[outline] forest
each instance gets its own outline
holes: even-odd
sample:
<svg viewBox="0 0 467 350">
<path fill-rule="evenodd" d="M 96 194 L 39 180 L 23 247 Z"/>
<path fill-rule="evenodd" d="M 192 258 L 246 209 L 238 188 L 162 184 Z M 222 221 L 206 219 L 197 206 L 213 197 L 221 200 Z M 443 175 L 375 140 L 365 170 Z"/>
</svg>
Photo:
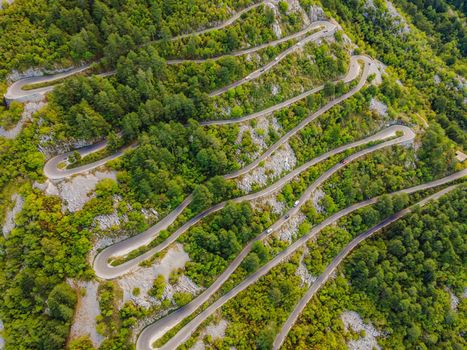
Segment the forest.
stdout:
<svg viewBox="0 0 467 350">
<path fill-rule="evenodd" d="M 306 349 L 312 344 L 321 344 L 327 348 L 341 348 L 353 335 L 344 331 L 340 315 L 345 309 L 357 311 L 365 320 L 369 320 L 379 329 L 385 332 L 386 336 L 378 339 L 379 344 L 385 348 L 458 349 L 465 347 L 465 341 L 460 332 L 465 322 L 465 298 L 461 300 L 456 310 L 452 308 L 448 289 L 458 295 L 463 293 L 464 283 L 462 275 L 463 265 L 463 246 L 465 227 L 465 207 L 466 195 L 464 187 L 399 221 L 358 248 L 347 260 L 335 280 L 328 283 L 310 303 L 287 339 L 284 349 Z"/>
<path fill-rule="evenodd" d="M 310 168 L 279 190 L 274 199 L 282 208 L 276 211 L 271 204 L 229 202 L 224 208 L 200 221 L 177 239 L 191 259 L 184 268 L 171 273 L 167 281 L 159 274 L 151 283 L 149 295 L 161 303 L 145 309 L 132 301 L 121 303 L 123 293 L 117 281 L 97 280 L 88 257 L 97 238 L 129 237 L 141 233 L 170 212 L 192 193 L 192 202 L 172 224 L 147 246 L 110 262 L 115 266 L 158 244 L 188 220 L 215 204 L 245 195 L 235 180 L 222 177 L 247 165 L 310 114 L 357 84 L 338 82 L 347 72 L 351 54 L 369 54 L 387 65 L 381 86 L 374 86 L 372 75 L 363 89 L 310 123 L 288 141 L 297 166 L 335 148 L 366 137 L 394 123 L 407 125 L 418 133 L 414 144 L 391 147 L 356 160 L 332 176 L 322 187 L 323 197 L 306 202 L 298 214 L 303 218 L 289 240 L 294 241 L 328 216 L 359 201 L 446 176 L 466 166 L 455 160 L 455 151 L 466 147 L 465 75 L 466 69 L 465 3 L 455 0 L 394 0 L 394 4 L 403 14 L 402 20 L 388 12 L 384 1 L 374 0 L 374 8 L 362 0 L 299 0 L 307 14 L 311 5 L 319 5 L 344 28 L 328 38 L 306 44 L 259 77 L 214 98 L 208 94 L 245 77 L 275 59 L 279 53 L 296 44 L 296 39 L 257 51 L 255 55 L 216 57 L 278 39 L 277 27 L 283 36 L 303 30 L 305 24 L 298 11 L 280 0 L 277 10 L 262 5 L 243 15 L 230 26 L 191 37 L 184 34 L 216 26 L 259 0 L 94 0 L 17 0 L 0 11 L 0 76 L 2 93 L 16 72 L 37 68 L 48 71 L 94 62 L 88 74 L 65 79 L 47 98 L 47 105 L 29 119 L 15 139 L 0 138 L 0 221 L 4 222 L 14 192 L 24 199 L 23 209 L 15 217 L 16 226 L 7 236 L 0 236 L 0 318 L 6 327 L 2 334 L 8 349 L 95 349 L 88 337 L 67 341 L 81 291 L 70 281 L 99 281 L 97 331 L 106 338 L 100 346 L 102 350 L 133 349 L 132 334 L 142 320 L 179 308 L 196 296 L 178 290 L 170 301 L 163 292 L 184 273 L 199 287 L 208 287 L 249 242 L 278 219 L 323 172 L 366 145 L 334 156 Z M 464 349 L 465 299 L 454 310 L 450 306 L 450 292 L 462 296 L 464 279 L 465 191 L 464 187 L 410 215 L 362 245 L 348 258 L 336 277 L 314 298 L 288 337 L 285 348 L 308 349 L 319 344 L 324 348 L 343 348 L 348 340 L 360 336 L 345 332 L 339 315 L 346 310 L 355 310 L 388 336 L 377 340 L 389 349 Z M 315 277 L 351 238 L 423 196 L 383 196 L 380 203 L 344 218 L 259 281 L 226 304 L 214 319 L 226 318 L 229 324 L 223 340 L 204 339 L 207 345 L 220 349 L 228 347 L 269 349 L 277 331 L 306 288 L 295 271 L 302 265 Z M 88 163 L 131 144 L 138 145 L 104 167 L 116 171 L 116 179 L 101 180 L 82 209 L 72 213 L 58 196 L 44 194 L 46 158 L 70 145 L 90 143 L 106 139 L 108 148 L 82 159 L 76 151 L 70 158 L 73 167 Z M 254 244 L 241 265 L 214 296 L 222 295 L 291 244 L 274 235 Z M 243 117 L 321 85 L 323 90 L 263 118 L 268 122 L 253 120 L 239 125 L 201 126 L 200 121 Z M 0 107 L 0 128 L 10 130 L 20 120 L 25 107 L 19 103 Z M 95 217 L 114 214 L 123 219 L 119 227 L 100 229 Z M 285 175 L 290 169 L 251 186 L 251 192 L 259 191 Z M 208 61 L 171 64 L 169 59 L 211 57 Z M 147 268 L 165 257 L 166 249 L 140 265 Z M 383 114 L 370 107 L 376 99 L 388 109 Z M 143 208 L 155 210 L 157 217 L 145 217 Z M 116 73 L 105 78 L 92 74 L 111 70 Z M 195 344 L 200 329 L 183 347 Z M 430 126 L 419 123 L 425 117 Z"/>
<path fill-rule="evenodd" d="M 464 99 L 466 92 L 462 82 L 448 67 L 444 67 L 443 63 L 431 47 L 426 36 L 419 32 L 410 31 L 401 33 L 402 24 L 398 23 L 390 13 L 384 10 L 383 2 L 374 1 L 377 7 L 368 8 L 363 0 L 341 1 L 322 0 L 320 3 L 346 28 L 353 33 L 366 50 L 374 55 L 384 63 L 396 68 L 397 74 L 410 90 L 414 97 L 421 99 L 420 103 L 425 105 L 425 113 L 435 120 L 443 127 L 450 138 L 466 148 L 466 106 Z M 455 67 L 462 67 L 465 59 L 456 61 L 456 52 L 448 56 L 455 62 Z M 311 5 L 311 0 L 302 0 L 301 3 L 305 6 Z M 436 82 L 435 74 L 440 76 L 441 82 Z M 459 74 L 465 75 L 465 70 Z M 464 33 L 466 27 L 462 25 Z"/>
<path fill-rule="evenodd" d="M 240 10 L 254 3 L 250 0 L 217 0 L 208 2 L 200 0 L 164 1 L 128 0 L 115 2 L 110 0 L 85 1 L 77 0 L 38 1 L 18 0 L 0 12 L 0 32 L 2 39 L 0 43 L 0 79 L 4 79 L 12 69 L 25 70 L 31 67 L 43 67 L 50 69 L 88 62 L 97 58 L 103 58 L 104 65 L 114 62 L 122 55 L 152 40 L 161 39 L 165 36 L 170 37 L 206 27 L 230 17 L 228 9 Z"/>
</svg>

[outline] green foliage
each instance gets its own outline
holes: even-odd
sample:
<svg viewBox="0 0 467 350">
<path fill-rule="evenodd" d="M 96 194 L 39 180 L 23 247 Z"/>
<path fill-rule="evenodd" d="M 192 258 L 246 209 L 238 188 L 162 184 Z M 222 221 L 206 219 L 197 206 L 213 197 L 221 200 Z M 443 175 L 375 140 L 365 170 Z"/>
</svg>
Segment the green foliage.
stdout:
<svg viewBox="0 0 467 350">
<path fill-rule="evenodd" d="M 298 253 L 288 261 L 281 264 L 273 269 L 256 283 L 236 296 L 222 307 L 222 317 L 229 321 L 225 336 L 218 344 L 219 348 L 232 346 L 245 349 L 270 349 L 275 335 L 280 327 L 303 292 L 300 279 L 295 272 L 298 265 Z"/>
<path fill-rule="evenodd" d="M 66 322 L 71 321 L 74 311 L 74 307 L 76 303 L 77 299 L 75 291 L 66 283 L 62 283 L 55 286 L 50 293 L 47 301 L 50 311 L 50 315 L 56 319 L 60 319 Z"/>
<path fill-rule="evenodd" d="M 69 345 L 69 349 L 72 350 L 93 350 L 95 349 L 92 342 L 88 337 L 84 336 L 83 337 L 79 337 L 74 339 L 70 341 Z"/>
<path fill-rule="evenodd" d="M 85 257 L 91 246 L 89 240 L 89 230 L 81 228 L 92 225 L 92 217 L 77 215 L 67 216 L 62 213 L 61 204 L 57 197 L 46 197 L 38 190 L 33 190 L 28 186 L 23 187 L 24 207 L 15 229 L 10 234 L 7 240 L 2 239 L 0 243 L 2 253 L 0 263 L 0 286 L 3 291 L 0 306 L 1 317 L 5 324 L 5 338 L 10 348 L 35 348 L 62 349 L 67 338 L 76 300 L 76 294 L 64 281 L 65 277 L 76 278 L 80 277 L 85 278 L 91 276 Z M 34 335 L 25 338 L 26 333 Z"/>
<path fill-rule="evenodd" d="M 261 232 L 263 228 L 260 217 L 253 212 L 249 203 L 242 203 L 238 204 L 228 203 L 226 207 L 220 212 L 210 216 L 201 223 L 192 228 L 183 236 L 182 240 L 185 244 L 185 249 L 189 254 L 192 261 L 188 262 L 186 266 L 188 276 L 201 285 L 209 285 L 213 280 L 227 265 L 228 261 L 232 260 L 246 243 Z M 265 254 L 262 249 L 258 246 L 258 252 L 265 259 Z"/>
<path fill-rule="evenodd" d="M 183 306 L 187 304 L 191 301 L 193 297 L 190 293 L 186 292 L 176 292 L 175 294 L 174 292 L 173 298 L 177 306 Z"/>
<path fill-rule="evenodd" d="M 283 36 L 296 32 L 303 26 L 303 20 L 298 11 L 295 11 L 287 16 L 282 13 L 276 16 L 273 10 L 265 4 L 246 13 L 225 29 L 213 31 L 194 36 L 187 36 L 174 41 L 162 40 L 154 44 L 164 57 L 189 58 L 212 57 L 251 47 L 260 45 L 278 39 L 272 26 L 276 23 L 280 26 Z"/>
<path fill-rule="evenodd" d="M 166 282 L 165 279 L 163 275 L 158 275 L 154 281 L 153 284 L 153 286 L 149 292 L 150 295 L 156 298 L 161 299 L 163 295 L 166 286 Z"/>
<path fill-rule="evenodd" d="M 23 106 L 20 102 L 13 101 L 8 108 L 0 106 L 0 127 L 6 130 L 13 128 L 19 121 L 21 117 L 23 110 Z"/>
<path fill-rule="evenodd" d="M 364 319 L 370 320 L 379 331 L 385 332 L 388 336 L 377 338 L 380 346 L 386 348 L 455 349 L 465 347 L 465 342 L 458 330 L 463 328 L 463 320 L 465 316 L 465 303 L 461 303 L 456 311 L 451 309 L 447 286 L 456 294 L 462 294 L 464 288 L 462 250 L 466 225 L 465 211 L 466 193 L 465 188 L 456 191 L 431 204 L 424 209 L 418 210 L 397 222 L 370 241 L 363 243 L 344 264 L 343 270 L 345 278 L 339 277 L 324 287 L 305 309 L 297 324 L 293 327 L 285 344 L 284 349 L 307 349 L 318 344 L 325 348 L 339 348 L 345 345 L 345 334 L 340 319 L 340 314 L 346 310 L 354 310 L 360 313 Z"/>
<path fill-rule="evenodd" d="M 464 38 L 457 42 L 465 52 L 465 24 L 465 18 L 459 19 L 457 15 L 449 12 L 445 1 L 437 1 L 434 7 L 432 1 L 419 1 L 415 3 L 404 0 L 397 0 L 413 17 L 415 23 L 422 23 L 425 16 L 429 13 L 430 20 L 437 24 L 432 29 L 437 32 L 434 40 L 428 39 L 413 27 L 408 32 L 404 30 L 399 18 L 394 16 L 388 12 L 383 2 L 377 2 L 375 7 L 366 6 L 366 2 L 361 0 L 347 1 L 321 0 L 321 4 L 346 28 L 351 32 L 370 54 L 374 55 L 385 63 L 394 67 L 404 83 L 410 90 L 410 99 L 415 100 L 419 107 L 439 122 L 451 139 L 466 147 L 466 127 L 465 122 L 466 106 L 464 102 L 465 92 L 459 79 L 441 60 L 431 48 L 429 44 L 434 42 L 434 46 L 442 47 L 443 57 L 448 64 L 454 64 L 460 55 L 458 50 L 453 49 L 458 38 Z M 441 81 L 436 82 L 435 74 Z M 461 68 L 463 73 L 465 76 L 465 68 Z M 450 27 L 456 29 L 450 32 Z M 437 13 L 444 13 L 440 17 Z M 463 67 L 457 63 L 456 67 Z M 416 10 L 423 8 L 422 12 Z M 444 40 L 445 46 L 441 45 Z"/>
<path fill-rule="evenodd" d="M 235 1 L 231 0 L 217 0 L 208 2 L 201 0 L 184 0 L 175 2 L 159 0 L 151 2 L 126 0 L 115 2 L 99 0 L 90 2 L 61 0 L 50 3 L 45 0 L 38 0 L 33 3 L 26 1 L 16 1 L 0 12 L 0 26 L 2 30 L 2 37 L 9 40 L 0 40 L 0 80 L 4 78 L 12 69 L 25 70 L 31 67 L 42 66 L 48 67 L 75 64 L 104 56 L 103 64 L 115 63 L 119 56 L 140 45 L 146 44 L 152 40 L 163 39 L 175 35 L 207 27 L 216 22 L 227 20 L 231 9 L 239 10 L 251 4 L 252 0 Z"/>
</svg>

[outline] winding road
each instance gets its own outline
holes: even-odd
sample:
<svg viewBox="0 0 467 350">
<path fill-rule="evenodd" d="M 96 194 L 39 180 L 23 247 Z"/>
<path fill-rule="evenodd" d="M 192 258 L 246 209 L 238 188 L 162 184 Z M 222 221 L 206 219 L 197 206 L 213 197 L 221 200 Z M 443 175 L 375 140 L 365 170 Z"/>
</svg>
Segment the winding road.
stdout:
<svg viewBox="0 0 467 350">
<path fill-rule="evenodd" d="M 282 59 L 302 46 L 306 43 L 320 39 L 334 34 L 337 28 L 333 23 L 326 21 L 316 21 L 305 27 L 303 30 L 270 42 L 250 48 L 240 50 L 227 54 L 204 59 L 175 59 L 166 61 L 168 65 L 173 65 L 190 62 L 199 63 L 205 62 L 209 60 L 217 60 L 229 56 L 239 56 L 253 53 L 268 47 L 276 46 L 284 42 L 300 38 L 313 31 L 319 28 L 323 29 L 304 38 L 300 42 L 284 51 L 280 54 L 271 62 L 256 71 L 253 72 L 245 78 L 211 93 L 210 96 L 216 96 L 230 89 L 241 85 L 248 81 L 253 80 L 279 63 Z M 42 100 L 44 96 L 55 88 L 54 85 L 28 90 L 22 90 L 27 85 L 52 82 L 69 77 L 88 70 L 93 64 L 87 64 L 80 67 L 75 68 L 56 74 L 25 78 L 17 81 L 9 86 L 4 96 L 7 103 L 14 101 L 23 102 Z M 241 10 L 226 21 L 216 26 L 201 30 L 196 32 L 184 34 L 170 38 L 169 41 L 174 41 L 184 38 L 204 34 L 211 31 L 222 29 L 230 25 L 237 20 L 245 13 L 264 4 L 272 2 L 269 0 L 265 0 Z M 115 70 L 97 75 L 104 77 L 115 74 Z M 148 45 L 161 40 L 155 40 L 144 45 Z"/>
<path fill-rule="evenodd" d="M 196 216 L 184 225 L 161 244 L 136 258 L 114 267 L 109 264 L 109 259 L 113 257 L 123 256 L 132 251 L 148 244 L 158 235 L 160 231 L 165 229 L 173 223 L 180 214 L 191 202 L 191 194 L 175 209 L 155 225 L 142 233 L 108 247 L 103 250 L 95 257 L 93 265 L 97 276 L 104 278 L 114 278 L 128 272 L 137 267 L 140 262 L 146 259 L 155 253 L 164 249 L 178 237 L 188 226 L 194 220 L 199 220 L 202 213 Z M 294 128 L 281 137 L 278 141 L 259 157 L 254 161 L 243 168 L 233 173 L 223 176 L 229 179 L 245 174 L 256 167 L 280 147 L 312 121 L 339 103 L 350 97 L 361 89 L 366 81 L 371 63 L 370 59 L 365 56 L 361 56 L 361 60 L 366 60 L 365 68 L 358 85 L 350 91 L 342 96 L 330 102 L 306 118 Z M 212 212 L 219 210 L 223 207 L 222 203 L 209 209 Z M 330 156 L 339 153 L 331 151 Z"/>
<path fill-rule="evenodd" d="M 384 220 L 367 231 L 361 234 L 355 238 L 346 246 L 339 253 L 327 267 L 323 273 L 318 277 L 296 306 L 284 324 L 280 332 L 275 339 L 273 345 L 273 350 L 278 350 L 283 344 L 290 330 L 297 320 L 299 316 L 303 311 L 306 306 L 319 289 L 326 283 L 333 273 L 346 257 L 356 246 L 382 229 L 412 212 L 415 207 L 425 205 L 429 202 L 435 200 L 459 187 L 458 185 L 454 185 L 433 194 L 412 206 L 396 213 Z"/>
<path fill-rule="evenodd" d="M 317 117 L 345 99 L 356 93 L 364 84 L 369 74 L 373 72 L 376 67 L 369 57 L 365 56 L 352 56 L 350 60 L 349 71 L 342 81 L 346 83 L 353 81 L 358 77 L 361 68 L 359 62 L 364 62 L 370 67 L 362 73 L 360 84 L 339 99 L 332 101 L 306 119 L 298 126 L 290 131 L 287 139 Z M 130 147 L 136 146 L 132 145 L 112 155 L 95 162 L 78 167 L 69 169 L 60 169 L 59 164 L 65 160 L 76 151 L 73 151 L 58 155 L 52 158 L 45 164 L 44 171 L 44 175 L 51 179 L 59 179 L 67 177 L 92 170 L 102 165 L 111 160 L 119 157 Z M 203 121 L 199 124 L 203 126 L 226 125 L 244 122 L 268 115 L 287 107 L 305 98 L 310 95 L 322 90 L 324 86 L 322 85 L 275 105 L 258 112 L 242 117 L 234 119 Z M 83 157 L 91 153 L 99 151 L 105 148 L 107 144 L 105 140 L 96 144 L 81 148 L 77 150 L 80 154 Z M 226 178 L 233 178 L 246 173 L 255 167 L 263 160 L 277 149 L 277 145 L 273 145 L 274 148 L 269 152 L 267 156 L 263 157 L 258 161 L 234 173 L 227 175 Z M 285 138 L 286 134 L 281 140 Z"/>
<path fill-rule="evenodd" d="M 357 210 L 376 203 L 380 199 L 377 197 L 353 205 L 336 213 L 319 224 L 312 228 L 310 232 L 300 238 L 282 251 L 275 257 L 228 292 L 215 301 L 189 322 L 174 336 L 161 347 L 160 350 L 173 350 L 187 341 L 200 325 L 218 309 L 231 299 L 266 275 L 270 270 L 288 258 L 324 228 L 336 222 L 343 217 Z M 411 194 L 415 192 L 432 188 L 454 181 L 467 176 L 467 170 L 463 170 L 439 180 L 399 191 L 390 194 L 395 195 L 403 193 Z M 146 328 L 139 336 L 137 343 L 137 350 L 153 350 L 152 343 L 159 338 L 151 337 L 150 333 L 145 334 Z"/>
<path fill-rule="evenodd" d="M 93 266 L 97 276 L 104 279 L 117 278 L 137 268 L 141 262 L 166 249 L 191 227 L 207 216 L 225 207 L 227 203 L 249 201 L 274 193 L 310 167 L 344 151 L 376 141 L 380 143 L 354 153 L 325 172 L 302 194 L 297 204 L 267 229 L 248 243 L 213 284 L 191 302 L 145 328 L 139 336 L 136 345 L 137 350 L 151 350 L 154 342 L 197 310 L 213 296 L 238 267 L 251 250 L 255 242 L 263 240 L 287 222 L 291 216 L 297 214 L 303 204 L 309 200 L 312 194 L 320 185 L 348 163 L 382 148 L 413 141 L 416 135 L 407 126 L 395 125 L 366 138 L 337 148 L 323 154 L 293 170 L 270 186 L 258 192 L 220 203 L 204 211 L 185 223 L 160 244 L 135 258 L 117 266 L 111 266 L 109 262 L 111 258 L 123 256 L 152 242 L 161 231 L 169 227 L 192 201 L 192 195 L 188 196 L 180 205 L 155 225 L 140 234 L 105 248 L 94 259 Z M 189 322 L 160 349 L 172 350 L 184 343 L 213 312 L 265 275 L 273 268 L 288 258 L 310 239 L 323 229 L 356 210 L 378 202 L 379 196 L 353 205 L 333 215 L 314 227 L 305 235 L 298 239 L 259 269 L 214 302 Z M 270 62 L 241 79 L 210 93 L 211 98 L 255 79 L 271 69 L 288 55 L 302 48 L 305 44 L 334 34 L 337 29 L 336 25 L 326 20 L 312 23 L 299 32 L 265 44 L 206 59 L 182 59 L 166 60 L 170 65 L 191 62 L 199 63 L 224 57 L 245 55 L 288 41 L 298 39 L 296 43 L 282 52 Z M 357 93 L 365 84 L 369 75 L 377 72 L 376 64 L 367 56 L 352 56 L 348 74 L 341 80 L 348 83 L 360 77 L 358 84 L 345 94 L 333 100 L 310 115 L 289 131 L 254 161 L 243 168 L 223 177 L 229 179 L 243 175 L 255 168 L 311 122 L 335 106 Z M 338 255 L 315 282 L 297 305 L 274 342 L 274 349 L 279 349 L 291 328 L 311 298 L 327 280 L 347 255 L 362 241 L 388 225 L 411 212 L 413 206 L 393 215 L 351 241 Z M 42 99 L 45 94 L 53 90 L 55 86 L 48 86 L 30 90 L 22 90 L 26 85 L 51 82 L 69 77 L 89 69 L 92 65 L 85 65 L 59 74 L 22 79 L 12 84 L 5 95 L 5 101 L 34 101 Z M 126 151 L 137 146 L 133 144 L 101 160 L 71 169 L 59 169 L 60 163 L 66 161 L 71 152 L 56 156 L 48 161 L 44 168 L 44 175 L 50 179 L 60 179 L 91 170 L 121 156 Z M 322 85 L 269 108 L 240 118 L 199 122 L 202 126 L 226 125 L 248 121 L 278 111 L 322 90 Z M 184 34 L 168 39 L 172 41 L 228 27 L 245 13 L 271 1 L 265 0 L 247 7 L 218 25 L 192 33 Z M 442 185 L 467 176 L 467 169 L 442 179 L 393 193 L 412 193 Z M 76 150 L 83 156 L 103 150 L 107 143 L 102 142 Z M 452 186 L 420 201 L 417 205 L 423 205 L 453 190 L 457 186 Z M 108 76 L 116 73 L 112 71 L 100 75 Z"/>
<path fill-rule="evenodd" d="M 346 162 L 340 162 L 324 173 L 305 191 L 298 201 L 297 205 L 293 207 L 266 230 L 249 242 L 211 286 L 190 303 L 145 328 L 138 338 L 137 349 L 147 349 L 150 344 L 162 336 L 165 332 L 178 324 L 192 313 L 211 297 L 225 282 L 238 267 L 251 250 L 256 241 L 260 241 L 279 229 L 283 225 L 294 215 L 298 213 L 303 204 L 308 201 L 314 191 L 331 176 L 350 162 L 377 150 L 394 145 L 412 141 L 416 135 L 408 127 L 396 125 L 388 128 L 374 135 L 347 145 L 342 146 L 321 155 L 297 168 L 264 190 L 232 200 L 232 202 L 238 202 L 249 201 L 275 192 L 291 181 L 295 177 L 312 166 L 319 163 L 332 156 L 353 148 L 367 144 L 371 142 L 387 139 L 396 136 L 397 132 L 401 132 L 402 136 L 395 138 L 360 151 L 346 158 Z M 208 215 L 225 207 L 228 202 L 223 202 L 207 210 L 191 220 L 170 236 L 168 240 L 148 253 L 138 263 L 148 258 L 153 254 L 167 247 L 192 226 Z"/>
<path fill-rule="evenodd" d="M 24 102 L 41 100 L 45 94 L 53 90 L 55 86 L 48 86 L 30 90 L 23 90 L 23 87 L 27 85 L 51 82 L 69 77 L 76 74 L 83 72 L 90 68 L 92 64 L 87 64 L 80 67 L 74 68 L 57 74 L 32 77 L 18 80 L 8 87 L 6 94 L 4 96 L 7 103 L 14 101 Z M 170 41 L 174 41 L 188 37 L 203 34 L 212 31 L 222 29 L 230 25 L 240 18 L 244 14 L 260 6 L 269 2 L 269 0 L 265 0 L 252 5 L 238 12 L 228 19 L 218 25 L 195 32 L 175 36 L 169 39 Z M 104 76 L 111 75 L 115 73 L 114 71 L 102 74 Z M 151 44 L 161 40 L 158 40 L 147 43 L 147 45 Z M 178 60 L 174 60 L 172 64 L 176 64 Z"/>
</svg>

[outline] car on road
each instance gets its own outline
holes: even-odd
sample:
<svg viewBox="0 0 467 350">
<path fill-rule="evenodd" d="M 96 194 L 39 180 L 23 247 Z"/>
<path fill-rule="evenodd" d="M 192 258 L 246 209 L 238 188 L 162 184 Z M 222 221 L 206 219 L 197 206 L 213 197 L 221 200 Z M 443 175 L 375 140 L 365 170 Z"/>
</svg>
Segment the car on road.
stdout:
<svg viewBox="0 0 467 350">
<path fill-rule="evenodd" d="M 342 161 L 341 159 L 341 164 L 345 164 L 344 165 L 348 163 L 348 160 L 347 159 L 343 159 Z"/>
<path fill-rule="evenodd" d="M 269 234 L 272 232 L 272 228 L 268 228 L 267 231 L 268 235 Z"/>
<path fill-rule="evenodd" d="M 288 219 L 290 217 L 289 214 L 286 214 L 284 218 L 284 219 Z"/>
<path fill-rule="evenodd" d="M 297 201 L 299 200 L 295 201 L 294 206 L 295 207 L 297 207 L 299 205 L 299 201 Z"/>
<path fill-rule="evenodd" d="M 278 61 L 279 59 L 279 57 L 277 57 L 276 56 L 275 61 Z"/>
</svg>

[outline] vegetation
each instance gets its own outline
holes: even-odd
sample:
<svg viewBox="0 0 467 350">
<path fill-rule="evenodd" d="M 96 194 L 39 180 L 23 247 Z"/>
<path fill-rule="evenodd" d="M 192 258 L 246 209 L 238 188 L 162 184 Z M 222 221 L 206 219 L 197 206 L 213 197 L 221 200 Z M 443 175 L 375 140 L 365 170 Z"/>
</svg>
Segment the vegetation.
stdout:
<svg viewBox="0 0 467 350">
<path fill-rule="evenodd" d="M 153 2 L 124 0 L 116 3 L 100 0 L 90 2 L 61 0 L 50 3 L 45 0 L 38 0 L 33 3 L 26 0 L 18 0 L 0 12 L 1 35 L 4 40 L 0 41 L 0 79 L 4 79 L 12 69 L 25 70 L 31 67 L 41 67 L 52 68 L 57 65 L 67 66 L 102 57 L 104 64 L 115 62 L 119 56 L 152 40 L 157 40 L 209 26 L 213 23 L 229 18 L 228 8 L 239 10 L 254 2 L 250 0 L 235 1 L 229 0 L 218 0 L 207 2 L 200 0 L 167 1 L 159 0 Z"/>
<path fill-rule="evenodd" d="M 225 30 L 218 30 L 194 36 L 189 36 L 178 40 L 172 41 L 166 40 L 170 37 L 163 33 L 163 40 L 155 45 L 163 57 L 170 58 L 190 58 L 188 59 L 213 57 L 231 53 L 243 49 L 256 46 L 279 39 L 274 30 L 273 25 L 278 25 L 282 38 L 301 29 L 302 25 L 302 19 L 300 13 L 296 12 L 277 18 L 273 10 L 267 5 L 263 5 L 245 14 L 237 21 Z"/>
<path fill-rule="evenodd" d="M 318 118 L 289 141 L 299 165 L 337 147 L 366 137 L 395 121 L 405 123 L 417 131 L 416 148 L 399 146 L 377 152 L 352 163 L 329 179 L 317 207 L 310 200 L 302 209 L 305 218 L 292 236 L 292 240 L 308 232 L 314 224 L 357 201 L 442 177 L 466 166 L 454 161 L 454 151 L 465 146 L 465 19 L 463 3 L 455 0 L 395 0 L 403 19 L 388 11 L 384 1 L 343 0 L 299 1 L 307 13 L 311 4 L 319 4 L 338 21 L 359 48 L 351 48 L 342 31 L 320 43 L 309 43 L 287 57 L 262 76 L 213 98 L 209 93 L 247 76 L 296 43 L 290 40 L 247 56 L 227 56 L 198 63 L 167 64 L 167 58 L 213 57 L 269 42 L 304 28 L 302 13 L 280 0 L 275 10 L 261 4 L 225 28 L 191 36 L 183 34 L 215 26 L 259 0 L 118 0 L 53 0 L 16 0 L 0 12 L 0 81 L 4 81 L 13 70 L 23 71 L 33 66 L 48 70 L 95 62 L 96 71 L 116 70 L 112 77 L 77 76 L 64 80 L 48 97 L 48 105 L 27 122 L 16 139 L 0 138 L 0 221 L 3 225 L 13 193 L 21 195 L 25 203 L 8 238 L 0 236 L 0 318 L 4 323 L 7 349 L 94 349 L 89 338 L 81 337 L 67 342 L 78 296 L 69 280 L 89 280 L 95 277 L 87 258 L 95 238 L 138 234 L 171 211 L 192 193 L 192 202 L 169 228 L 150 244 L 150 248 L 165 239 L 182 224 L 209 207 L 242 195 L 235 182 L 222 177 L 249 163 L 290 129 L 329 101 L 349 91 L 356 83 L 332 83 L 346 74 L 350 54 L 367 53 L 388 64 L 387 74 L 378 88 L 369 82 L 361 91 Z M 314 347 L 341 348 L 349 336 L 344 334 L 338 317 L 344 309 L 356 310 L 389 335 L 380 341 L 386 348 L 455 349 L 466 347 L 462 335 L 466 302 L 462 301 L 457 310 L 449 310 L 447 287 L 459 296 L 463 287 L 463 235 L 465 231 L 465 188 L 423 210 L 419 210 L 356 251 L 341 271 L 341 275 L 313 300 L 287 342 L 287 347 L 299 349 Z M 191 258 L 183 271 L 174 271 L 167 280 L 158 274 L 148 295 L 163 301 L 145 309 L 131 300 L 121 306 L 122 292 L 117 281 L 99 282 L 98 297 L 101 314 L 97 319 L 97 331 L 106 337 L 100 350 L 132 349 L 131 335 L 138 321 L 189 303 L 193 295 L 179 291 L 165 300 L 167 283 L 175 284 L 183 272 L 199 285 L 207 288 L 251 240 L 272 225 L 280 213 L 269 205 L 229 202 L 223 209 L 203 219 L 178 239 Z M 214 348 L 231 347 L 268 349 L 278 329 L 306 288 L 295 271 L 302 261 L 301 251 L 227 304 L 220 312 L 230 322 L 224 340 L 205 340 Z M 83 158 L 76 151 L 68 159 L 73 168 L 114 153 L 125 145 L 137 142 L 139 146 L 107 165 L 118 172 L 117 179 L 100 181 L 81 211 L 68 212 L 59 197 L 42 192 L 44 159 L 59 150 L 54 146 L 77 141 L 95 142 L 106 137 L 108 148 Z M 317 275 L 352 237 L 413 200 L 405 196 L 391 198 L 384 196 L 380 204 L 358 212 L 321 233 L 302 260 L 310 272 Z M 244 261 L 218 293 L 222 295 L 289 245 L 275 236 L 254 244 Z M 356 150 L 348 151 L 313 166 L 283 188 L 276 199 L 288 208 L 320 174 Z M 322 84 L 324 90 L 262 119 L 231 126 L 201 126 L 199 121 L 240 117 L 268 107 Z M 0 127 L 9 130 L 20 120 L 24 106 L 14 102 L 9 109 L 0 108 Z M 102 230 L 94 219 L 101 215 L 118 215 L 120 226 Z M 144 247 L 112 262 L 116 266 L 148 249 Z M 379 100 L 388 110 L 379 113 L 369 106 Z M 143 287 L 132 289 L 133 297 L 142 297 Z M 429 127 L 419 128 L 420 118 L 429 120 Z M 160 254 L 141 265 L 149 266 Z M 252 192 L 265 186 L 256 184 Z M 143 209 L 153 208 L 152 216 Z"/>
<path fill-rule="evenodd" d="M 465 341 L 460 334 L 465 316 L 465 300 L 455 309 L 451 309 L 448 288 L 459 295 L 463 292 L 464 284 L 462 273 L 462 245 L 465 228 L 465 189 L 460 189 L 399 221 L 356 250 L 346 262 L 336 280 L 329 283 L 310 303 L 287 339 L 285 349 L 305 349 L 316 343 L 331 348 L 343 346 L 347 338 L 343 331 L 340 315 L 344 310 L 356 310 L 365 320 L 370 320 L 377 329 L 388 335 L 377 339 L 380 345 L 386 348 L 408 348 L 435 349 L 448 348 L 459 349 L 465 346 Z"/>
<path fill-rule="evenodd" d="M 465 122 L 466 106 L 464 102 L 465 92 L 458 78 L 443 62 L 432 49 L 425 35 L 411 28 L 408 32 L 401 30 L 400 19 L 390 14 L 382 1 L 375 1 L 375 8 L 365 6 L 366 2 L 362 0 L 342 1 L 321 0 L 321 4 L 335 18 L 362 44 L 364 49 L 395 69 L 398 76 L 410 90 L 410 96 L 418 101 L 423 108 L 423 113 L 440 123 L 450 138 L 466 148 L 466 127 Z M 452 63 L 456 62 L 456 49 L 453 53 L 448 54 Z M 301 0 L 302 5 L 306 8 L 311 4 L 311 0 Z M 420 1 L 419 6 L 428 8 L 430 1 Z M 436 73 L 441 81 L 436 83 Z M 456 35 L 457 31 L 451 34 Z M 417 15 L 421 12 L 417 11 Z"/>
<path fill-rule="evenodd" d="M 5 107 L 0 107 L 0 128 L 2 128 L 6 130 L 8 130 L 12 128 L 18 123 L 21 118 L 21 117 L 23 110 L 23 104 L 16 102 L 11 103 L 11 104 L 7 110 Z"/>
</svg>

